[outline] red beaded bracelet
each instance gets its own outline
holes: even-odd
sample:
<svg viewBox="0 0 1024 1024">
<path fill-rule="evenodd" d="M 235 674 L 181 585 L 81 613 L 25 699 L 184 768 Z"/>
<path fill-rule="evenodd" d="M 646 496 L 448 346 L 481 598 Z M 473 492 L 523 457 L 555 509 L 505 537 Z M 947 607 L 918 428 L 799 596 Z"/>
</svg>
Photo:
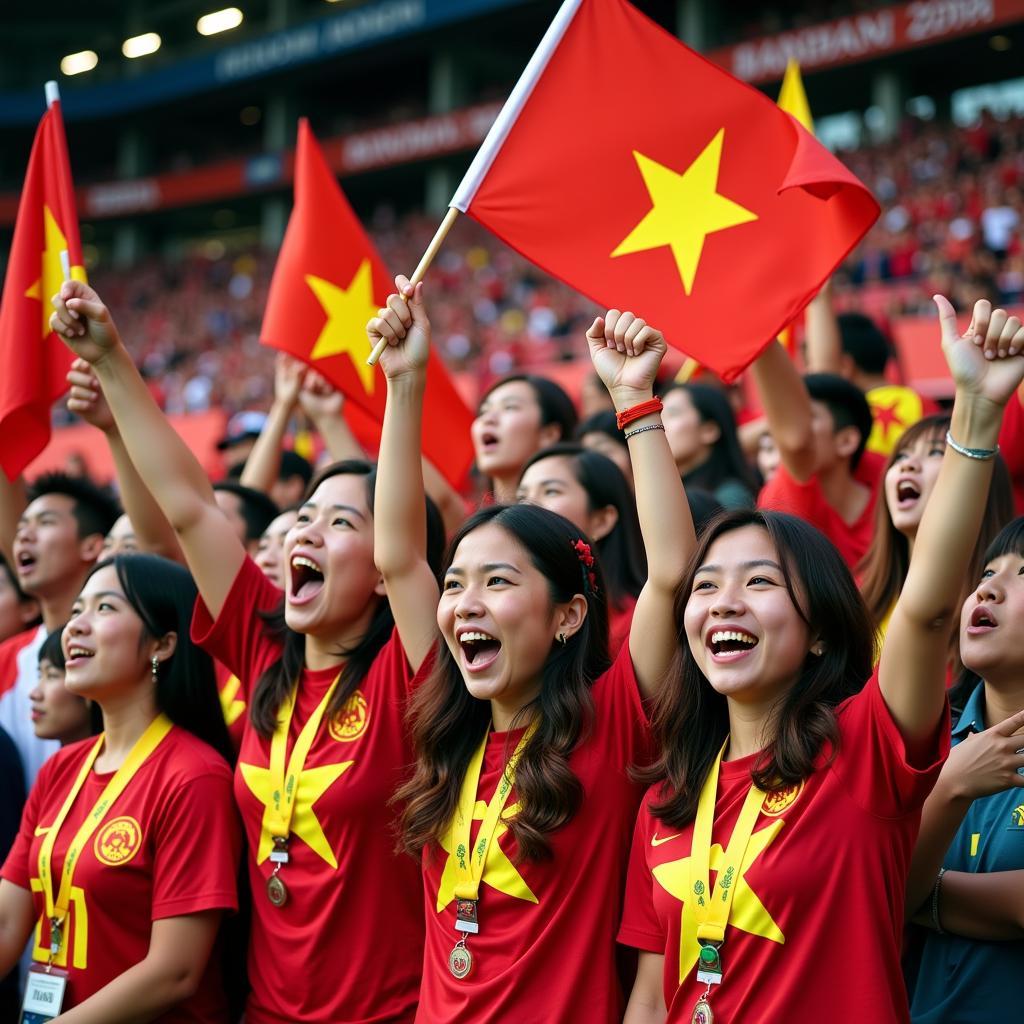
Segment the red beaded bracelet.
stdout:
<svg viewBox="0 0 1024 1024">
<path fill-rule="evenodd" d="M 633 406 L 616 414 L 617 426 L 621 430 L 631 423 L 653 413 L 660 413 L 663 408 L 662 401 L 656 397 Z"/>
</svg>

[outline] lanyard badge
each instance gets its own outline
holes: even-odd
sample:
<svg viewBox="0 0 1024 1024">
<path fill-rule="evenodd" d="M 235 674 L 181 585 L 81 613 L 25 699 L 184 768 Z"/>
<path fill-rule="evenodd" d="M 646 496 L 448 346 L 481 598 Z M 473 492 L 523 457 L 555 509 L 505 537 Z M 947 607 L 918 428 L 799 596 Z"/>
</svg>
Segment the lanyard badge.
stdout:
<svg viewBox="0 0 1024 1024">
<path fill-rule="evenodd" d="M 448 957 L 449 972 L 458 980 L 466 979 L 473 970 L 474 958 L 467 944 L 467 936 L 481 932 L 478 912 L 479 892 L 487 856 L 515 781 L 516 766 L 526 746 L 536 731 L 538 724 L 534 720 L 519 741 L 488 804 L 474 846 L 470 834 L 480 777 L 488 738 L 486 734 L 470 761 L 461 786 L 459 801 L 451 823 L 449 848 L 454 852 L 456 875 L 455 893 L 456 929 L 461 934 Z"/>
</svg>

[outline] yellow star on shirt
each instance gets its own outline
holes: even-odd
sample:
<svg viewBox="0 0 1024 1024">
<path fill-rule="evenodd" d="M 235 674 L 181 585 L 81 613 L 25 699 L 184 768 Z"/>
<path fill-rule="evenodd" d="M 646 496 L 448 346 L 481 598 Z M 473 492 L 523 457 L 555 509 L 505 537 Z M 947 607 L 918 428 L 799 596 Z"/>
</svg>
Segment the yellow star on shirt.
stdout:
<svg viewBox="0 0 1024 1024">
<path fill-rule="evenodd" d="M 498 841 L 509 830 L 504 820 L 514 816 L 519 811 L 519 804 L 515 804 L 503 810 L 502 819 L 497 825 L 494 838 L 487 851 L 482 880 L 490 887 L 512 897 L 537 904 L 539 901 L 519 872 L 501 849 Z M 448 855 L 438 889 L 436 909 L 441 913 L 455 898 L 454 890 L 457 881 L 456 861 L 450 848 L 450 831 L 445 829 L 440 843 Z M 482 801 L 477 801 L 474 808 L 473 821 L 482 821 L 488 806 Z"/>
<path fill-rule="evenodd" d="M 330 787 L 333 783 L 353 765 L 355 761 L 347 761 L 310 768 L 304 768 L 299 775 L 295 807 L 290 833 L 301 839 L 335 870 L 338 866 L 337 861 L 313 809 L 314 804 Z M 264 806 L 259 847 L 257 853 L 257 863 L 262 864 L 268 857 L 273 847 L 271 824 L 274 819 L 273 806 L 273 795 L 275 784 L 268 769 L 239 761 L 241 773 L 249 789 Z"/>
<path fill-rule="evenodd" d="M 670 247 L 687 295 L 691 294 L 706 238 L 709 234 L 759 219 L 757 215 L 719 193 L 717 187 L 724 137 L 723 127 L 682 175 L 635 150 L 634 155 L 652 202 L 652 208 L 611 254 L 612 258 L 665 246 Z"/>
<path fill-rule="evenodd" d="M 365 363 L 372 350 L 366 334 L 366 322 L 377 315 L 379 307 L 374 300 L 371 261 L 365 258 L 356 271 L 348 287 L 344 289 L 331 282 L 312 275 L 306 275 L 305 280 L 318 299 L 328 317 L 310 355 L 312 361 L 340 354 L 347 354 L 359 376 L 364 392 L 373 394 L 376 380 L 374 367 Z"/>
<path fill-rule="evenodd" d="M 746 872 L 773 840 L 785 822 L 779 818 L 769 826 L 752 835 L 740 867 L 729 925 L 752 935 L 756 935 L 781 944 L 785 943 L 785 937 L 745 879 Z M 683 903 L 680 939 L 680 984 L 684 981 L 697 961 L 700 947 L 696 937 L 697 923 L 689 890 L 690 856 L 680 860 L 664 863 L 652 869 L 654 876 L 662 888 Z M 724 851 L 720 844 L 713 844 L 710 853 L 710 867 L 712 871 L 718 871 L 724 858 Z"/>
<path fill-rule="evenodd" d="M 67 240 L 48 206 L 43 205 L 45 250 L 42 254 L 42 274 L 25 293 L 25 297 L 40 301 L 42 305 L 42 337 L 47 337 L 50 333 L 49 319 L 54 310 L 50 299 L 59 291 L 64 279 L 64 274 L 60 254 L 68 249 Z M 86 275 L 83 267 L 77 265 L 70 268 L 72 279 L 86 281 Z"/>
<path fill-rule="evenodd" d="M 237 676 L 232 675 L 225 684 L 219 694 L 222 711 L 225 723 L 228 727 L 232 726 L 246 709 L 245 701 L 236 698 L 240 690 L 240 681 Z"/>
</svg>

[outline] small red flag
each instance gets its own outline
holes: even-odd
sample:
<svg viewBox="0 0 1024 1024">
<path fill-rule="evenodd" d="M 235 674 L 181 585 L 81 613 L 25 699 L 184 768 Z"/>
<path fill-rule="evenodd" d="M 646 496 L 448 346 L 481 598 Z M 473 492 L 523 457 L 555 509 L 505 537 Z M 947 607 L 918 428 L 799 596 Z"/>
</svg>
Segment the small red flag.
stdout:
<svg viewBox="0 0 1024 1024">
<path fill-rule="evenodd" d="M 86 281 L 66 140 L 59 101 L 52 102 L 37 128 L 21 195 L 0 308 L 0 467 L 11 481 L 45 448 L 50 436 L 50 406 L 68 389 L 65 378 L 74 356 L 48 326 L 53 309 L 51 299 L 67 276 Z"/>
<path fill-rule="evenodd" d="M 386 382 L 381 369 L 365 364 L 372 348 L 366 336 L 366 323 L 382 308 L 394 286 L 392 276 L 349 205 L 305 119 L 299 122 L 295 169 L 294 206 L 272 278 L 260 339 L 262 343 L 292 354 L 316 368 L 346 396 L 347 419 L 360 442 L 370 447 L 378 445 L 386 398 Z M 474 456 L 469 431 L 473 416 L 460 397 L 437 353 L 431 352 L 424 406 L 423 452 L 453 486 L 460 487 Z"/>
<path fill-rule="evenodd" d="M 662 330 L 669 342 L 730 381 L 799 313 L 878 216 L 879 207 L 864 185 L 792 118 L 763 95 L 698 55 L 623 0 L 566 0 L 451 202 L 538 265 L 603 305 L 632 310 Z"/>
</svg>

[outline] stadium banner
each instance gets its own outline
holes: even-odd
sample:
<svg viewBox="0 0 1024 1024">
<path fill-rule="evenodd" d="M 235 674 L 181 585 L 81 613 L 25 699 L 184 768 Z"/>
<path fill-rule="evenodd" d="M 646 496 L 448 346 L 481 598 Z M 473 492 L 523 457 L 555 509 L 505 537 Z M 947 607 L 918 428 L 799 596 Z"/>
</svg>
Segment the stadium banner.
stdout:
<svg viewBox="0 0 1024 1024">
<path fill-rule="evenodd" d="M 871 60 L 882 56 L 983 32 L 1024 19 L 1024 0 L 917 0 L 909 3 L 882 8 L 713 50 L 708 56 L 740 79 L 757 84 L 781 80 L 791 57 L 798 61 L 804 73 Z"/>
<path fill-rule="evenodd" d="M 287 186 L 294 178 L 294 150 L 225 161 L 185 171 L 128 180 L 95 184 L 77 189 L 77 200 L 84 220 L 100 220 L 192 205 Z M 324 154 L 333 173 L 343 177 L 424 159 L 430 159 L 474 148 L 483 140 L 503 105 L 497 101 L 475 105 L 447 113 L 329 138 L 323 144 Z M 13 223 L 17 211 L 18 195 L 0 195 L 0 227 Z"/>
</svg>

